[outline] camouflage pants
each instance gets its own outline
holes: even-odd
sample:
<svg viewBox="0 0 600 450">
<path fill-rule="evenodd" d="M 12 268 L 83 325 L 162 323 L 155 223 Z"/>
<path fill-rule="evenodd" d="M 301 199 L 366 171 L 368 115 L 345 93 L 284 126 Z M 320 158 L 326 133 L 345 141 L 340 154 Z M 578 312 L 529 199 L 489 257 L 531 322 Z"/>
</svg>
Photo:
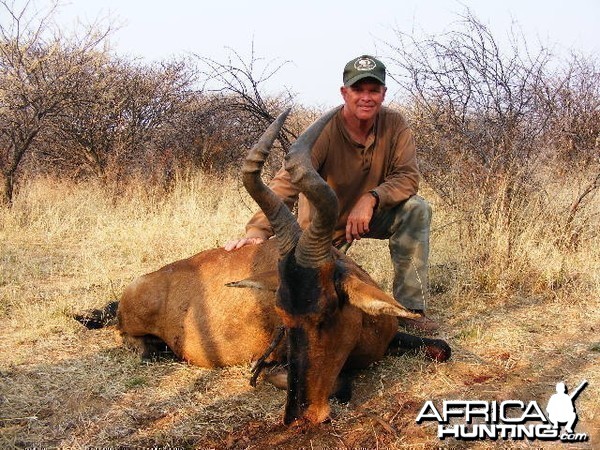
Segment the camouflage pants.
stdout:
<svg viewBox="0 0 600 450">
<path fill-rule="evenodd" d="M 409 309 L 425 310 L 429 299 L 428 261 L 429 251 L 429 235 L 432 212 L 428 203 L 422 198 L 416 195 L 391 209 L 376 211 L 370 222 L 370 232 L 363 237 L 378 239 L 389 239 L 389 248 L 394 271 L 393 296 L 400 304 Z M 337 247 L 345 253 L 351 244 L 345 243 Z"/>
</svg>

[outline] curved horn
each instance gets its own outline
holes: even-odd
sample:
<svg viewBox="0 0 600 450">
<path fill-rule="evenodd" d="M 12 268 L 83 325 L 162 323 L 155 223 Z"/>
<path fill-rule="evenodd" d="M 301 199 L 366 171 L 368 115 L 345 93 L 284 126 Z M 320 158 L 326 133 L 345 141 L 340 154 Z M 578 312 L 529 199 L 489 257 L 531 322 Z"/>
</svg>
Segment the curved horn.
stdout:
<svg viewBox="0 0 600 450">
<path fill-rule="evenodd" d="M 304 267 L 317 267 L 331 260 L 331 242 L 334 229 L 338 219 L 339 211 L 338 199 L 335 193 L 331 188 L 321 177 L 314 168 L 311 159 L 311 151 L 312 147 L 326 125 L 339 110 L 338 106 L 323 115 L 304 132 L 291 147 L 286 159 L 285 166 L 291 177 L 291 181 L 301 190 L 315 209 L 315 214 L 309 227 L 301 235 L 295 253 L 297 263 Z"/>
<path fill-rule="evenodd" d="M 293 214 L 278 196 L 262 181 L 261 174 L 265 161 L 269 154 L 274 141 L 277 137 L 291 109 L 289 107 L 275 119 L 247 155 L 242 168 L 244 187 L 256 202 L 264 213 L 269 221 L 278 240 L 280 255 L 283 256 L 293 249 L 296 244 L 301 233 L 300 228 Z"/>
</svg>

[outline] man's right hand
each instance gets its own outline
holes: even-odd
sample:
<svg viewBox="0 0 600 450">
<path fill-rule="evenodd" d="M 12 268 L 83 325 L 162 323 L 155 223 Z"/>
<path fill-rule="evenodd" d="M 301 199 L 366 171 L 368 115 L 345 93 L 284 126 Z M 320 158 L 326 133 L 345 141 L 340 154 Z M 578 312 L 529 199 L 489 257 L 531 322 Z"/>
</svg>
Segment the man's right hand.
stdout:
<svg viewBox="0 0 600 450">
<path fill-rule="evenodd" d="M 228 242 L 223 246 L 226 251 L 231 251 L 242 247 L 248 245 L 255 245 L 264 242 L 264 238 L 258 237 L 253 237 L 249 238 L 243 238 L 232 240 Z"/>
</svg>

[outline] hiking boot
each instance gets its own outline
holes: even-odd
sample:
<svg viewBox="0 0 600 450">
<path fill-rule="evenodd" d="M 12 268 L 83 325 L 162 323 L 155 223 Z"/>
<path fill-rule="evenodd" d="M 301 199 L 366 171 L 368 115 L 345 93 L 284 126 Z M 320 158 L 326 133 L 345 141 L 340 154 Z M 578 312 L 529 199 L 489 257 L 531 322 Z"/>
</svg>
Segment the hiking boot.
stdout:
<svg viewBox="0 0 600 450">
<path fill-rule="evenodd" d="M 418 312 L 420 317 L 415 319 L 405 318 L 399 318 L 398 323 L 402 326 L 406 328 L 410 328 L 421 331 L 426 332 L 433 332 L 439 330 L 439 325 L 435 321 L 428 317 L 422 312 Z"/>
</svg>

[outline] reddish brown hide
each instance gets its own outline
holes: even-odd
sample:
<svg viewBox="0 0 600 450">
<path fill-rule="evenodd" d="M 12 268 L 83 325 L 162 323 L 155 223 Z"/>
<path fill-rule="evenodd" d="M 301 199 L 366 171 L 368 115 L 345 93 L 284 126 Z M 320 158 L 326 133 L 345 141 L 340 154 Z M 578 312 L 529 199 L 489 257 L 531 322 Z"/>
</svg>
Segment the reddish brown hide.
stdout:
<svg viewBox="0 0 600 450">
<path fill-rule="evenodd" d="M 283 325 L 282 317 L 276 313 L 276 290 L 279 284 L 277 269 L 277 239 L 272 239 L 260 245 L 247 246 L 233 252 L 227 252 L 219 248 L 205 251 L 186 259 L 174 262 L 154 272 L 138 277 L 124 291 L 118 304 L 118 318 L 117 327 L 125 342 L 147 357 L 151 356 L 156 348 L 157 339 L 166 343 L 176 356 L 195 365 L 210 368 L 244 364 L 257 360 L 267 349 L 278 326 Z M 365 367 L 373 361 L 381 358 L 396 330 L 395 319 L 388 316 L 368 316 L 359 341 L 348 359 L 348 366 L 356 368 Z M 336 254 L 339 259 L 353 268 L 354 275 L 346 283 L 356 302 L 361 301 L 367 306 L 374 303 L 377 295 L 385 296 L 365 272 L 344 255 Z M 90 328 L 101 326 L 98 319 L 108 322 L 113 317 L 108 311 L 89 312 L 76 317 Z M 280 345 L 267 360 L 286 361 L 286 349 Z M 374 315 L 381 305 L 372 305 Z"/>
<path fill-rule="evenodd" d="M 277 256 L 276 241 L 257 246 L 249 246 L 232 253 L 219 249 L 207 250 L 187 259 L 172 263 L 155 272 L 140 277 L 127 287 L 120 301 L 118 311 L 118 327 L 125 341 L 148 356 L 154 351 L 152 336 L 162 339 L 178 357 L 198 366 L 212 368 L 248 363 L 259 358 L 272 340 L 272 333 L 281 322 L 274 312 L 275 290 L 277 285 L 276 262 Z M 261 282 L 263 289 L 239 289 L 228 287 L 228 283 L 254 277 L 257 282 Z"/>
</svg>

